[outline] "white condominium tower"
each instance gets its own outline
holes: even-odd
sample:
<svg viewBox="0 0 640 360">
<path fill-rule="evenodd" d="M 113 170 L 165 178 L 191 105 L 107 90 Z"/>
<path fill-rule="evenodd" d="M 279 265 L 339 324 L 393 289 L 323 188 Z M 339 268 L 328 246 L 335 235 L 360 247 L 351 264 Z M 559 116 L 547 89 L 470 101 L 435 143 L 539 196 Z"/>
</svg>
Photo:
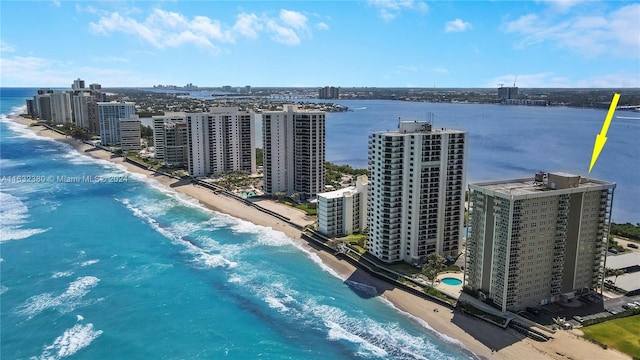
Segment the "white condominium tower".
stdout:
<svg viewBox="0 0 640 360">
<path fill-rule="evenodd" d="M 318 224 L 319 232 L 324 235 L 330 237 L 335 237 L 341 235 L 346 235 L 362 231 L 367 228 L 367 209 L 368 179 L 366 175 L 357 176 L 356 185 L 330 192 L 322 193 L 317 194 L 318 200 Z"/>
<path fill-rule="evenodd" d="M 401 261 L 417 264 L 424 262 L 430 253 L 454 256 L 458 255 L 464 220 L 466 132 L 448 129 L 434 129 L 428 121 L 400 121 L 398 131 L 377 132 L 370 135 L 368 162 L 370 173 L 367 251 L 384 262 L 391 263 Z"/>
<path fill-rule="evenodd" d="M 71 103 L 71 95 L 67 92 L 57 91 L 49 94 L 51 101 L 51 113 L 52 121 L 57 124 L 64 124 L 73 123 L 73 115 Z"/>
<path fill-rule="evenodd" d="M 99 130 L 101 142 L 102 145 L 120 145 L 120 120 L 135 115 L 135 103 L 131 102 L 117 102 L 97 102 L 98 110 Z"/>
<path fill-rule="evenodd" d="M 573 298 L 577 292 L 603 286 L 611 206 L 615 184 L 564 173 L 539 173 L 529 178 L 469 184 L 469 232 L 466 244 L 465 286 L 477 291 L 493 301 L 504 312 Z"/>
<path fill-rule="evenodd" d="M 301 200 L 307 200 L 324 191 L 325 177 L 325 112 L 321 111 L 299 110 L 294 105 L 287 105 L 283 111 L 266 111 L 262 113 L 263 125 L 264 171 L 264 191 L 268 194 L 274 194 L 281 192 L 291 195 L 295 193 L 299 194 Z"/>
<path fill-rule="evenodd" d="M 237 108 L 231 107 L 212 107 L 208 113 L 186 113 L 187 131 L 188 170 L 191 176 L 205 176 L 211 174 L 218 174 L 232 170 L 256 173 L 254 129 L 254 112 L 241 111 Z"/>
<path fill-rule="evenodd" d="M 186 163 L 188 142 L 186 116 L 185 112 L 170 112 L 160 116 L 153 116 L 153 126 L 155 155 L 155 159 L 162 162 L 167 166 L 180 166 Z"/>
</svg>

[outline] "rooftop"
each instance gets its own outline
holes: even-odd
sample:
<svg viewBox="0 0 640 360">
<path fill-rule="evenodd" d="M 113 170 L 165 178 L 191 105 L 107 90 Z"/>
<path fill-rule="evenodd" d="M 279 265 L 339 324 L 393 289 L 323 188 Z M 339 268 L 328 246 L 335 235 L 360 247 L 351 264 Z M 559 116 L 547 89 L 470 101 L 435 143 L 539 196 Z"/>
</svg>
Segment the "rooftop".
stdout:
<svg viewBox="0 0 640 360">
<path fill-rule="evenodd" d="M 346 194 L 351 193 L 355 193 L 357 190 L 356 186 L 352 186 L 348 187 L 333 191 L 329 192 L 321 193 L 317 194 L 318 197 L 323 197 L 328 199 L 332 199 L 341 198 Z"/>
<path fill-rule="evenodd" d="M 580 177 L 582 176 L 561 172 L 555 172 L 553 173 L 538 173 L 534 177 L 517 179 L 503 180 L 470 184 L 470 186 L 478 188 L 498 194 L 502 194 L 510 196 L 522 196 L 540 194 L 552 192 L 560 192 L 564 193 L 579 192 L 586 190 L 602 190 L 616 187 L 614 183 L 595 179 Z"/>
</svg>

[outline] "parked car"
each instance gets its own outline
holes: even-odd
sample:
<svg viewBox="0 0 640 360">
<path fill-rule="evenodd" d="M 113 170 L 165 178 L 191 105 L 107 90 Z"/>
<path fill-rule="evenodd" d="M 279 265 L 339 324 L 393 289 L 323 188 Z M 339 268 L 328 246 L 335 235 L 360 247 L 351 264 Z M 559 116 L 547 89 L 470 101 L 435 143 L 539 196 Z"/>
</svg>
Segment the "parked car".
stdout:
<svg viewBox="0 0 640 360">
<path fill-rule="evenodd" d="M 640 247 L 637 244 L 633 243 L 629 243 L 628 242 L 627 247 L 635 249 L 637 249 Z"/>
</svg>

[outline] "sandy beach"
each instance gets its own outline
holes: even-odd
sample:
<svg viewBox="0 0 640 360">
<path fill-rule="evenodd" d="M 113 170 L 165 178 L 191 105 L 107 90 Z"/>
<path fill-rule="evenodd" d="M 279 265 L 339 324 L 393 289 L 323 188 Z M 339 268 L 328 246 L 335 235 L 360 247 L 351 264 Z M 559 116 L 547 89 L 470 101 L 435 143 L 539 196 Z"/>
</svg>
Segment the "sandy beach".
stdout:
<svg viewBox="0 0 640 360">
<path fill-rule="evenodd" d="M 579 337 L 579 330 L 557 331 L 549 342 L 538 342 L 527 338 L 511 329 L 504 330 L 488 323 L 462 314 L 418 297 L 396 288 L 391 284 L 371 276 L 364 271 L 323 251 L 314 248 L 302 240 L 300 230 L 252 207 L 222 195 L 218 195 L 205 188 L 191 184 L 191 182 L 164 176 L 123 161 L 123 157 L 113 157 L 109 152 L 94 148 L 77 140 L 69 138 L 40 126 L 32 126 L 32 130 L 40 135 L 55 139 L 68 144 L 83 155 L 112 162 L 124 166 L 130 172 L 144 175 L 175 191 L 191 196 L 209 209 L 280 231 L 301 244 L 310 251 L 316 253 L 325 264 L 341 276 L 344 281 L 348 279 L 375 286 L 382 297 L 394 305 L 397 309 L 408 314 L 454 343 L 459 343 L 482 359 L 630 359 L 630 357 L 614 350 L 606 350 Z M 259 200 L 259 205 L 290 218 L 292 222 L 302 226 L 312 223 L 302 211 L 268 200 Z M 29 126 L 34 121 L 14 116 L 13 121 Z"/>
</svg>

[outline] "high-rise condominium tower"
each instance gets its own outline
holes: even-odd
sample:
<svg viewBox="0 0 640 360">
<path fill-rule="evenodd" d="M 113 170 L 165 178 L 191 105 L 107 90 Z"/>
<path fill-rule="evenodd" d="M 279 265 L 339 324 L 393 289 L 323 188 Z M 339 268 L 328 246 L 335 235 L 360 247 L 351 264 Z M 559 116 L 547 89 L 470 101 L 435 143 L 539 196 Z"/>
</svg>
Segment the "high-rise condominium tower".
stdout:
<svg viewBox="0 0 640 360">
<path fill-rule="evenodd" d="M 256 172 L 254 129 L 254 112 L 240 111 L 236 108 L 228 107 L 212 107 L 208 113 L 186 113 L 187 133 L 188 169 L 191 176 L 205 176 L 211 174 L 218 174 L 228 171 L 237 170 L 252 173 Z"/>
<path fill-rule="evenodd" d="M 428 121 L 400 121 L 398 131 L 377 132 L 370 135 L 368 163 L 370 172 L 368 230 L 367 251 L 388 264 L 399 261 L 419 264 L 425 261 L 427 256 L 432 253 L 454 256 L 458 255 L 464 220 L 466 132 L 448 129 L 434 129 Z"/>
<path fill-rule="evenodd" d="M 120 145 L 120 120 L 135 115 L 135 103 L 131 102 L 117 102 L 97 102 L 98 112 L 99 128 L 101 143 L 103 145 Z"/>
<path fill-rule="evenodd" d="M 537 173 L 535 177 L 473 184 L 469 184 L 469 233 L 466 245 L 465 286 L 478 291 L 490 299 L 505 312 L 572 298 L 577 292 L 602 286 L 612 200 L 615 184 L 564 173 Z"/>
<path fill-rule="evenodd" d="M 187 149 L 188 145 L 186 114 L 182 112 L 170 112 L 160 116 L 153 116 L 153 130 L 154 136 L 155 156 L 156 160 L 161 161 L 167 166 L 180 166 L 186 163 L 188 153 Z"/>
<path fill-rule="evenodd" d="M 290 195 L 295 193 L 299 194 L 301 200 L 306 200 L 324 191 L 325 164 L 325 113 L 321 111 L 298 110 L 294 105 L 287 105 L 283 111 L 267 111 L 263 113 L 264 179 L 264 190 L 268 195 L 283 192 Z"/>
</svg>

